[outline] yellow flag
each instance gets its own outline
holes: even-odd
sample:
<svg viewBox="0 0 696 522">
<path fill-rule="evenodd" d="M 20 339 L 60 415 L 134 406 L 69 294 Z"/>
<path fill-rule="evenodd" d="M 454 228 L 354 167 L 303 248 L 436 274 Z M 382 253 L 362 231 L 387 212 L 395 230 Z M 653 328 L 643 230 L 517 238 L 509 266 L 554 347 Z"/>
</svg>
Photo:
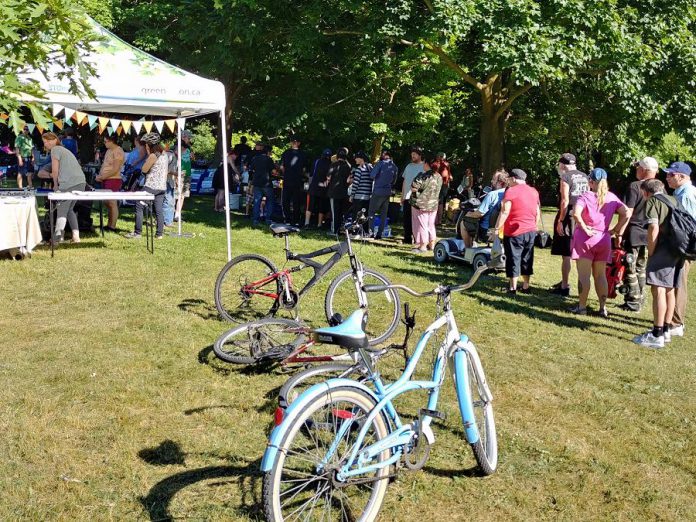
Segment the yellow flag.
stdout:
<svg viewBox="0 0 696 522">
<path fill-rule="evenodd" d="M 120 126 L 119 126 L 116 131 L 118 136 L 120 136 L 123 131 L 122 127 Z"/>
<path fill-rule="evenodd" d="M 86 113 L 78 111 L 76 111 L 74 115 L 74 118 L 78 125 L 82 125 L 87 115 Z"/>
<path fill-rule="evenodd" d="M 169 119 L 164 121 L 166 125 L 170 130 L 173 134 L 175 132 L 176 120 L 174 119 Z"/>
<path fill-rule="evenodd" d="M 130 130 L 132 122 L 129 120 L 122 120 L 121 123 L 123 130 L 127 134 Z"/>
<path fill-rule="evenodd" d="M 148 134 L 149 133 L 150 133 L 152 129 L 154 122 L 150 121 L 145 121 L 143 122 L 143 126 Z"/>
<path fill-rule="evenodd" d="M 36 123 L 36 127 L 42 135 L 43 131 L 44 133 L 44 129 L 41 125 L 37 124 Z"/>
<path fill-rule="evenodd" d="M 59 129 L 62 130 L 64 126 L 64 124 L 63 120 L 58 119 L 53 121 L 54 125 Z"/>
<path fill-rule="evenodd" d="M 100 132 L 103 132 L 103 128 L 104 128 L 108 125 L 109 119 L 110 118 L 104 117 L 99 117 L 98 120 L 99 122 Z"/>
</svg>

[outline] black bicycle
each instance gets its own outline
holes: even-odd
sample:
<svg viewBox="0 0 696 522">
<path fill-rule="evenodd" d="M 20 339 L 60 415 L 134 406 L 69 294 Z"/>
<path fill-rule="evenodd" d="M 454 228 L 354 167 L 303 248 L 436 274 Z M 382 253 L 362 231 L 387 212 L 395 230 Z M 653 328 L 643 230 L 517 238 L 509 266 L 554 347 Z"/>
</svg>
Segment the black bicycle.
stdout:
<svg viewBox="0 0 696 522">
<path fill-rule="evenodd" d="M 360 234 L 366 218 L 362 213 L 355 222 L 347 221 L 342 231 L 346 238 L 333 245 L 307 254 L 295 254 L 290 250 L 289 236 L 300 231 L 297 227 L 281 224 L 270 225 L 274 236 L 285 238 L 285 256 L 287 261 L 299 261 L 299 265 L 278 270 L 272 261 L 261 255 L 247 254 L 236 257 L 226 264 L 218 276 L 215 286 L 215 304 L 221 316 L 228 321 L 242 323 L 252 322 L 263 317 L 273 316 L 280 310 L 296 311 L 301 298 L 310 289 L 335 265 L 347 254 L 350 259 L 351 268 L 335 277 L 327 290 L 324 305 L 327 320 L 338 317 L 346 317 L 359 307 L 369 311 L 366 332 L 371 346 L 377 345 L 389 338 L 396 328 L 400 318 L 400 300 L 398 292 L 391 289 L 381 293 L 370 293 L 368 303 L 368 294 L 362 290 L 364 285 L 391 285 L 386 276 L 361 264 L 352 248 L 351 235 Z M 306 268 L 312 268 L 315 274 L 298 293 L 293 283 L 292 275 Z M 333 254 L 324 264 L 313 258 Z"/>
</svg>

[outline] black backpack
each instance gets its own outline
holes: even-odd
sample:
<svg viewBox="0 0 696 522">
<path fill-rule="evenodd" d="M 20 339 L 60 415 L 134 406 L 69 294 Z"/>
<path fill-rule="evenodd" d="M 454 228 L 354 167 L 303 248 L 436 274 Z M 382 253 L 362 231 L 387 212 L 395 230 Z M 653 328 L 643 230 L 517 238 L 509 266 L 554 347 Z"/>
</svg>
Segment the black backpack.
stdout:
<svg viewBox="0 0 696 522">
<path fill-rule="evenodd" d="M 696 260 L 696 219 L 684 210 L 677 208 L 665 197 L 657 194 L 658 199 L 667 205 L 671 211 L 669 225 L 670 230 L 668 238 L 669 243 L 673 250 L 683 258 L 691 261 Z"/>
</svg>

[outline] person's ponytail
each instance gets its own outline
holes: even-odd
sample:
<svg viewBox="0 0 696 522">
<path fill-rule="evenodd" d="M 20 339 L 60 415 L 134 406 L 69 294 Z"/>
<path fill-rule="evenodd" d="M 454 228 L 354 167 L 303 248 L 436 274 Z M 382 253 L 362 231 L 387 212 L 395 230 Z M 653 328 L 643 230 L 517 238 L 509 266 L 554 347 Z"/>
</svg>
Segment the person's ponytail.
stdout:
<svg viewBox="0 0 696 522">
<path fill-rule="evenodd" d="M 597 187 L 596 191 L 598 208 L 601 209 L 605 202 L 606 197 L 608 193 L 608 184 L 606 179 L 602 179 L 597 183 Z"/>
</svg>

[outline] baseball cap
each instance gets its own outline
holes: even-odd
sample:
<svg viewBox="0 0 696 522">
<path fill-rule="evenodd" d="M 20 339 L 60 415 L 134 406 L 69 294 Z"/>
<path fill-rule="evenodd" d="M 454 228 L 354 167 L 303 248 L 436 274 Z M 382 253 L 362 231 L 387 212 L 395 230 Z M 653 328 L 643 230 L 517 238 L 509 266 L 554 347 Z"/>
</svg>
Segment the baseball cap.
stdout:
<svg viewBox="0 0 696 522">
<path fill-rule="evenodd" d="M 575 165 L 576 163 L 576 156 L 570 153 L 563 153 L 557 162 L 567 165 Z"/>
<path fill-rule="evenodd" d="M 594 168 L 590 173 L 589 178 L 593 181 L 598 182 L 602 180 L 606 180 L 608 178 L 608 174 L 607 173 L 604 169 L 600 168 Z"/>
<path fill-rule="evenodd" d="M 684 174 L 690 176 L 692 171 L 688 164 L 681 162 L 674 162 L 669 165 L 670 166 L 662 171 L 672 174 L 675 173 L 679 173 Z"/>
<path fill-rule="evenodd" d="M 511 177 L 512 177 L 519 180 L 526 180 L 527 176 L 527 174 L 524 170 L 516 168 L 511 171 Z"/>
<path fill-rule="evenodd" d="M 291 142 L 301 142 L 301 140 L 299 136 L 298 135 L 294 135 L 292 136 L 291 137 Z"/>
<path fill-rule="evenodd" d="M 658 170 L 659 167 L 658 162 L 655 158 L 649 156 L 642 158 L 644 159 L 635 162 L 634 165 L 650 170 Z"/>
<path fill-rule="evenodd" d="M 326 157 L 330 157 L 332 154 L 332 149 L 328 148 L 325 148 L 322 153 L 322 155 Z"/>
</svg>

